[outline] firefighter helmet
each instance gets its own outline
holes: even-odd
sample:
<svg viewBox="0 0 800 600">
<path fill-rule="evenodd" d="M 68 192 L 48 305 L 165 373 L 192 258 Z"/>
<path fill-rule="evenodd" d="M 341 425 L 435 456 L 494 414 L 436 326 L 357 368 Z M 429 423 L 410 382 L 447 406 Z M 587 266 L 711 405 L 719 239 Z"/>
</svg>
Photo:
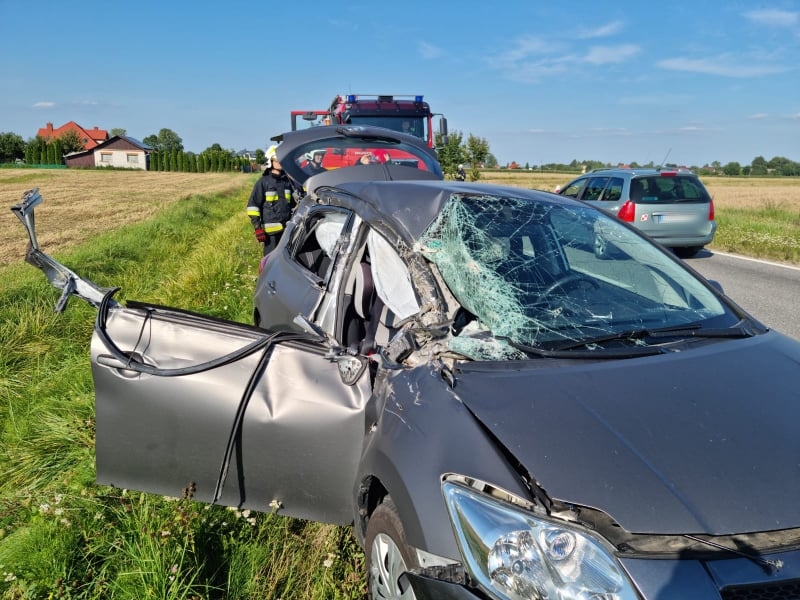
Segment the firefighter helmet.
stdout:
<svg viewBox="0 0 800 600">
<path fill-rule="evenodd" d="M 271 145 L 268 149 L 265 155 L 266 161 L 266 167 L 271 170 L 272 167 L 272 162 L 276 155 L 277 145 Z"/>
</svg>

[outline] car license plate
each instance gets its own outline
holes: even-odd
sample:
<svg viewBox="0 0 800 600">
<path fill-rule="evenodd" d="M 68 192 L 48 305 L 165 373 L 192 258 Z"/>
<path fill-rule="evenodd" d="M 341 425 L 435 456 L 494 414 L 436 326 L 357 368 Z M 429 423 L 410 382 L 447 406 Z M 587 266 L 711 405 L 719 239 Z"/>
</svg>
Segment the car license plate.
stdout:
<svg viewBox="0 0 800 600">
<path fill-rule="evenodd" d="M 671 213 L 669 214 L 654 214 L 653 217 L 657 223 L 683 223 L 692 221 L 694 217 L 690 214 L 684 213 Z"/>
</svg>

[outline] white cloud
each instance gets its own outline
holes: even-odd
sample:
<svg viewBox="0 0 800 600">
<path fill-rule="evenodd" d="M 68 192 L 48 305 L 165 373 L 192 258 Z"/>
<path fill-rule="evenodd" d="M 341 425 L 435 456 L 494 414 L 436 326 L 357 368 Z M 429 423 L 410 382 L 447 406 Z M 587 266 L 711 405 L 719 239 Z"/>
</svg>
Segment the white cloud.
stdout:
<svg viewBox="0 0 800 600">
<path fill-rule="evenodd" d="M 787 11 L 776 9 L 753 10 L 744 13 L 744 17 L 756 23 L 769 26 L 791 28 L 800 24 L 800 13 Z"/>
<path fill-rule="evenodd" d="M 422 58 L 430 60 L 431 59 L 436 59 L 440 58 L 445 55 L 445 51 L 439 47 L 424 41 L 417 42 L 417 49 Z"/>
<path fill-rule="evenodd" d="M 775 74 L 784 72 L 789 69 L 778 65 L 762 64 L 743 64 L 743 59 L 729 56 L 721 56 L 714 58 L 703 58 L 697 59 L 682 57 L 661 60 L 656 63 L 658 67 L 669 70 L 689 72 L 737 78 L 744 78 Z"/>
<path fill-rule="evenodd" d="M 747 117 L 747 119 L 754 120 L 762 120 L 768 118 L 768 114 L 766 113 L 756 113 Z"/>
<path fill-rule="evenodd" d="M 580 39 L 587 39 L 604 37 L 608 37 L 619 33 L 622 29 L 623 23 L 620 21 L 614 21 L 601 26 L 589 29 L 584 29 L 578 32 L 576 37 Z"/>
<path fill-rule="evenodd" d="M 53 108 L 56 106 L 56 102 L 43 101 L 41 102 L 37 102 L 33 104 L 33 108 L 40 109 L 48 109 Z"/>
<path fill-rule="evenodd" d="M 640 49 L 639 46 L 632 44 L 624 44 L 615 46 L 597 46 L 591 47 L 586 55 L 585 60 L 590 63 L 595 65 L 615 63 L 622 63 L 639 53 Z"/>
</svg>

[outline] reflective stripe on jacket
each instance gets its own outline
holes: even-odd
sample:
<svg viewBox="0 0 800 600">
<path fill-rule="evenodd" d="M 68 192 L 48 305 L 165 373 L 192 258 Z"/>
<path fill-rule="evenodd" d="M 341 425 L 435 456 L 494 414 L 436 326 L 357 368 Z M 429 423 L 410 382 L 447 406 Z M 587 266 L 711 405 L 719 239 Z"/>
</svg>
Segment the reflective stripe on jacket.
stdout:
<svg viewBox="0 0 800 600">
<path fill-rule="evenodd" d="M 282 231 L 291 214 L 294 187 L 287 176 L 276 177 L 271 173 L 266 173 L 257 180 L 249 197 L 247 207 L 247 214 L 254 228 L 263 228 L 269 233 L 276 233 Z"/>
</svg>

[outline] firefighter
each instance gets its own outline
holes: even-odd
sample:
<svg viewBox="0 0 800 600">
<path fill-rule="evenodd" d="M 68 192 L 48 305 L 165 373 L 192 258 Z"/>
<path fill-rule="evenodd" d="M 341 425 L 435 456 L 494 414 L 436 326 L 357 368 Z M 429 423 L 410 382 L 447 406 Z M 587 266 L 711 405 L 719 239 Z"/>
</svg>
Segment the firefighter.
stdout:
<svg viewBox="0 0 800 600">
<path fill-rule="evenodd" d="M 268 150 L 266 154 L 267 163 L 263 173 L 254 186 L 247 204 L 247 214 L 251 221 L 257 241 L 263 245 L 263 255 L 267 254 L 276 248 L 294 207 L 294 198 L 295 188 L 292 182 L 285 174 L 275 154 L 277 146 L 273 145 Z"/>
<path fill-rule="evenodd" d="M 466 177 L 466 175 L 463 164 L 459 164 L 457 169 L 456 180 L 459 181 L 465 181 Z"/>
</svg>

